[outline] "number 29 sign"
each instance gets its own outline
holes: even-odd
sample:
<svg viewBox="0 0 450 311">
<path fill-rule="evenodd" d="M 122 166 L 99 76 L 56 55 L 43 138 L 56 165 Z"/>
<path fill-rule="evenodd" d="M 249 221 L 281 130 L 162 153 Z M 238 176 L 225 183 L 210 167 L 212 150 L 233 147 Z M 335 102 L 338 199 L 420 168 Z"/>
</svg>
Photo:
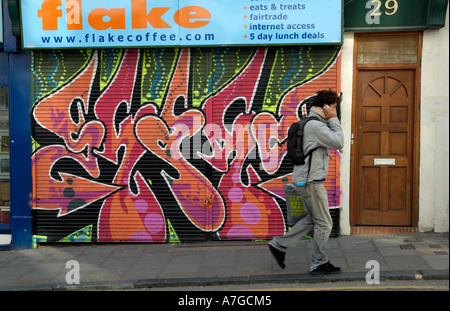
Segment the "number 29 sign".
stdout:
<svg viewBox="0 0 450 311">
<path fill-rule="evenodd" d="M 364 0 L 362 1 L 349 1 L 344 4 L 344 29 L 347 31 L 391 31 L 414 30 L 422 30 L 427 28 L 427 19 L 429 0 Z"/>
<path fill-rule="evenodd" d="M 398 4 L 397 0 L 388 0 L 383 3 L 381 0 L 368 0 L 365 7 L 369 10 L 366 15 L 365 19 L 367 24 L 380 24 L 380 17 L 383 13 L 388 16 L 394 15 L 398 10 Z"/>
</svg>

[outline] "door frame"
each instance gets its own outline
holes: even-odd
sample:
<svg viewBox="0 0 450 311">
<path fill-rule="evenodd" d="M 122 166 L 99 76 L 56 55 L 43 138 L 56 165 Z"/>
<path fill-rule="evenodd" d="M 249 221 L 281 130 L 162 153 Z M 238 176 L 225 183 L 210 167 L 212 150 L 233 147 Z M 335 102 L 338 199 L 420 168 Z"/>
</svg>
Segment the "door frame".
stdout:
<svg viewBox="0 0 450 311">
<path fill-rule="evenodd" d="M 352 138 L 350 158 L 350 227 L 356 226 L 356 200 L 354 200 L 356 188 L 356 171 L 358 167 L 355 160 L 356 154 L 353 142 L 354 134 L 356 130 L 356 91 L 359 72 L 361 70 L 369 71 L 370 70 L 401 70 L 403 69 L 414 70 L 415 78 L 415 88 L 413 114 L 413 145 L 412 190 L 412 201 L 411 222 L 413 227 L 417 227 L 418 223 L 419 199 L 419 168 L 420 146 L 420 95 L 421 67 L 420 65 L 422 57 L 422 32 L 381 32 L 379 33 L 355 33 L 354 37 L 353 56 L 353 84 L 352 101 L 351 132 Z M 391 36 L 400 35 L 418 35 L 418 52 L 417 63 L 407 64 L 357 64 L 357 56 L 358 38 L 370 36 L 385 36 L 387 35 Z"/>
</svg>

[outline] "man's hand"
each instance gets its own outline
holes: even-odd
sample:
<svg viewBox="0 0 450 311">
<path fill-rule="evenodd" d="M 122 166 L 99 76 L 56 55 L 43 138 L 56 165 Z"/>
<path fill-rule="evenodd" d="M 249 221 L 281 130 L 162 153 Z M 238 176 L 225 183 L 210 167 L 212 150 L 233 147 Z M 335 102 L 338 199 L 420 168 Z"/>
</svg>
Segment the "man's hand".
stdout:
<svg viewBox="0 0 450 311">
<path fill-rule="evenodd" d="M 337 117 L 337 109 L 336 111 L 337 104 L 332 104 L 331 106 L 325 105 L 323 106 L 323 110 L 326 118 L 327 120 L 332 118 Z"/>
</svg>

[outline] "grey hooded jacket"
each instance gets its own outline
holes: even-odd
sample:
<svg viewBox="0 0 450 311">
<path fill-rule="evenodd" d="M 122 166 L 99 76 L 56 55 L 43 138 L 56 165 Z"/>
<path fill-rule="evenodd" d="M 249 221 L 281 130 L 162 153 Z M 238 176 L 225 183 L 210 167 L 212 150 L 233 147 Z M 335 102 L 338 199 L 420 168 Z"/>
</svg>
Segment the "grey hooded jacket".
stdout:
<svg viewBox="0 0 450 311">
<path fill-rule="evenodd" d="M 293 175 L 293 181 L 294 185 L 303 182 L 324 181 L 328 173 L 329 148 L 336 149 L 342 149 L 344 145 L 344 138 L 338 117 L 327 120 L 315 112 L 311 111 L 308 116 L 317 116 L 320 121 L 313 120 L 308 122 L 304 127 L 303 148 L 305 154 L 314 148 L 319 147 L 306 160 L 304 165 L 294 166 Z M 308 175 L 309 161 L 312 161 L 310 170 Z"/>
</svg>

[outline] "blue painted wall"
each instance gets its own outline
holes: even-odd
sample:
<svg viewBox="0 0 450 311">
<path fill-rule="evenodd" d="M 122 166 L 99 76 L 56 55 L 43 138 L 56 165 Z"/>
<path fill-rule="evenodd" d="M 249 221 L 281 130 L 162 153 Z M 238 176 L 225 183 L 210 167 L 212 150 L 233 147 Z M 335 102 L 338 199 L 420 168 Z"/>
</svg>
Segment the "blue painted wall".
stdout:
<svg viewBox="0 0 450 311">
<path fill-rule="evenodd" d="M 8 76 L 9 97 L 10 129 L 10 187 L 11 205 L 10 218 L 12 238 L 12 245 L 13 249 L 32 248 L 31 214 L 30 199 L 32 189 L 31 162 L 31 136 L 29 112 L 30 110 L 30 93 L 31 89 L 30 76 L 30 53 L 21 51 L 20 53 L 9 53 Z"/>
<path fill-rule="evenodd" d="M 27 51 L 18 52 L 17 44 L 18 40 L 12 33 L 11 23 L 8 12 L 6 0 L 1 0 L 3 4 L 3 18 L 4 42 L 0 46 L 0 87 L 8 87 L 9 106 L 10 158 L 10 225 L 3 225 L 0 229 L 0 233 L 11 233 L 12 237 L 11 245 L 2 248 L 12 248 L 16 249 L 31 248 L 32 244 L 31 209 L 29 202 L 32 189 L 31 162 L 31 136 L 29 112 L 30 110 L 30 94 L 31 90 L 30 69 L 30 53 Z"/>
</svg>

